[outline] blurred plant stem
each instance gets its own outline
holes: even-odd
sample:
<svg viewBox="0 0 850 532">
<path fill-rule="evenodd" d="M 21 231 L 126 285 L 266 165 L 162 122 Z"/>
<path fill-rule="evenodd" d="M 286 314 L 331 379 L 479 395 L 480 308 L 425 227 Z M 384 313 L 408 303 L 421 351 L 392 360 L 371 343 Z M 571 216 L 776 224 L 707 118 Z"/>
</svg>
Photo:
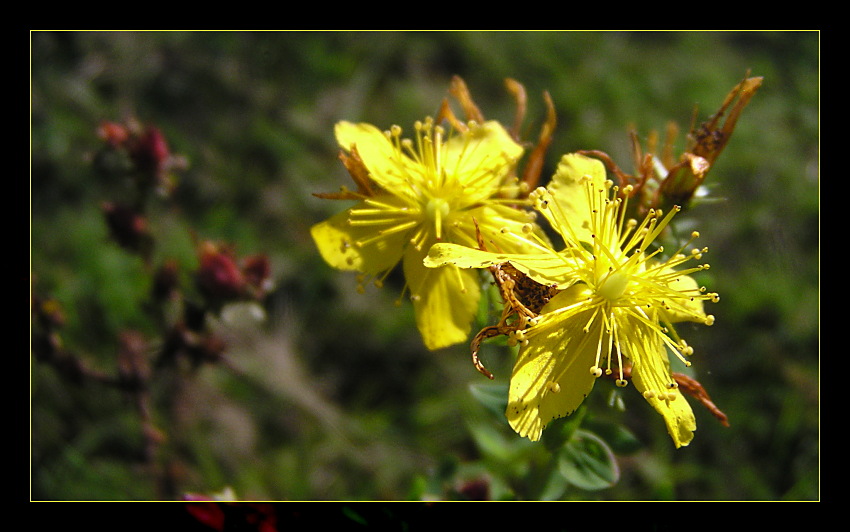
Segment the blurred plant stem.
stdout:
<svg viewBox="0 0 850 532">
<path fill-rule="evenodd" d="M 115 181 L 125 180 L 131 185 L 123 197 L 102 203 L 102 213 L 113 242 L 142 261 L 151 288 L 148 300 L 140 310 L 153 320 L 155 333 L 151 339 L 138 330 L 127 328 L 119 332 L 112 372 L 99 369 L 92 363 L 96 355 L 65 346 L 62 334 L 66 321 L 62 305 L 48 295 L 38 294 L 37 275 L 33 274 L 32 301 L 33 329 L 32 351 L 37 361 L 53 367 L 65 382 L 82 387 L 97 385 L 119 390 L 133 406 L 139 419 L 143 441 L 141 455 L 160 499 L 174 499 L 181 496 L 180 463 L 174 448 L 180 438 L 175 411 L 184 384 L 203 364 L 217 364 L 232 368 L 225 358 L 226 343 L 210 326 L 211 318 L 217 317 L 225 306 L 239 302 L 260 305 L 271 286 L 270 264 L 265 254 L 238 258 L 232 245 L 196 240 L 199 266 L 184 279 L 183 268 L 175 259 L 165 258 L 159 266 L 154 265 L 157 238 L 161 237 L 148 222 L 153 199 L 170 200 L 177 185 L 173 171 L 187 167 L 184 159 L 171 153 L 164 137 L 156 127 L 143 127 L 133 120 L 125 124 L 103 123 L 97 131 L 104 145 L 93 159 L 94 169 Z"/>
</svg>

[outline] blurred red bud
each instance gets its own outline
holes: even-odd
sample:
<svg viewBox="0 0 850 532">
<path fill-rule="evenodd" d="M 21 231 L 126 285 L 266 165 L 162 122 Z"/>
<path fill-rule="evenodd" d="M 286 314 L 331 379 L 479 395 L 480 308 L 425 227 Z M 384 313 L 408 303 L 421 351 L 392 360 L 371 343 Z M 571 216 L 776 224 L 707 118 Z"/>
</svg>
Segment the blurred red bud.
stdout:
<svg viewBox="0 0 850 532">
<path fill-rule="evenodd" d="M 130 133 L 126 127 L 118 123 L 104 121 L 100 125 L 97 132 L 99 137 L 104 141 L 114 147 L 118 147 L 124 145 L 130 137 Z"/>
<path fill-rule="evenodd" d="M 173 259 L 168 259 L 161 265 L 154 275 L 152 291 L 153 296 L 156 300 L 160 301 L 168 299 L 175 295 L 179 286 L 179 264 Z"/>
<path fill-rule="evenodd" d="M 130 154 L 138 170 L 152 174 L 154 176 L 159 177 L 167 168 L 170 156 L 170 152 L 164 136 L 157 127 L 148 127 L 146 131 L 134 141 L 130 147 Z"/>
<path fill-rule="evenodd" d="M 211 242 L 203 242 L 199 250 L 200 265 L 196 275 L 197 282 L 200 289 L 206 296 L 219 300 L 240 298 L 245 292 L 246 280 L 233 255 L 232 250 L 217 245 Z"/>
<path fill-rule="evenodd" d="M 148 230 L 148 223 L 146 218 L 131 207 L 121 204 L 109 202 L 103 202 L 102 207 L 111 236 L 120 246 L 133 251 L 147 252 L 151 241 L 151 237 Z"/>
<path fill-rule="evenodd" d="M 244 258 L 243 272 L 248 284 L 252 289 L 252 295 L 257 298 L 261 297 L 269 290 L 271 283 L 271 266 L 269 258 L 265 255 L 259 254 Z"/>
</svg>

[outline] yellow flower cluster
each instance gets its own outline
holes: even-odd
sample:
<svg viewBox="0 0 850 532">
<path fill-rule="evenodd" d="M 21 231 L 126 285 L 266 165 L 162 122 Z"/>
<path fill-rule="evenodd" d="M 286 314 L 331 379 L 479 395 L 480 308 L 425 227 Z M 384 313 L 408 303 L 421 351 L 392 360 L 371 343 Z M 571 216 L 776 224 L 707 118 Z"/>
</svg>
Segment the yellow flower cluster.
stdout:
<svg viewBox="0 0 850 532">
<path fill-rule="evenodd" d="M 709 267 L 698 263 L 707 249 L 690 248 L 697 233 L 671 254 L 658 241 L 679 209 L 678 205 L 666 212 L 650 207 L 641 221 L 627 216 L 629 198 L 636 192 L 631 184 L 613 185 L 601 160 L 580 154 L 565 154 L 548 186 L 529 191 L 516 176 L 516 166 L 525 149 L 496 121 L 453 122 L 449 131 L 431 119 L 415 123 L 411 139 L 397 125 L 383 132 L 371 125 L 340 122 L 335 135 L 343 151 L 341 156 L 358 188 L 319 197 L 354 200 L 354 206 L 312 227 L 312 235 L 324 260 L 337 269 L 359 271 L 360 288 L 368 279 L 380 286 L 390 271 L 401 261 L 419 331 L 427 348 L 436 349 L 467 341 L 483 284 L 476 270 L 501 268 L 523 278 L 510 285 L 545 288 L 546 298 L 530 311 L 522 293 L 511 297 L 499 326 L 489 327 L 486 337 L 508 333 L 510 345 L 520 345 L 509 388 L 507 419 L 518 434 L 536 442 L 549 420 L 571 414 L 592 389 L 597 378 L 609 376 L 621 387 L 631 381 L 649 404 L 662 415 L 675 446 L 689 445 L 696 427 L 695 418 L 670 369 L 669 352 L 687 364 L 693 350 L 672 325 L 683 320 L 711 325 L 714 318 L 704 312 L 703 303 L 720 299 L 699 285 L 691 275 Z M 541 215 L 564 244 L 557 250 L 535 221 Z M 473 341 L 473 358 L 481 339 Z"/>
<path fill-rule="evenodd" d="M 627 385 L 624 357 L 630 361 L 629 376 L 644 398 L 663 416 L 676 446 L 688 445 L 696 426 L 693 412 L 680 393 L 670 371 L 668 351 L 685 360 L 694 350 L 677 335 L 672 323 L 685 321 L 713 324 L 713 316 L 704 314 L 703 301 L 718 301 L 718 296 L 700 287 L 689 275 L 709 267 L 704 264 L 679 269 L 683 264 L 700 259 L 707 249 L 678 250 L 664 261 L 657 258 L 665 249 L 652 246 L 677 210 L 666 214 L 652 210 L 642 222 L 625 219 L 626 201 L 617 196 L 618 189 L 606 177 L 604 166 L 597 160 L 576 154 L 564 155 L 550 186 L 533 191 L 535 206 L 567 245 L 557 252 L 546 241 L 536 241 L 523 232 L 509 234 L 518 241 L 537 246 L 537 252 L 524 255 L 476 251 L 472 253 L 457 245 L 439 244 L 432 247 L 425 265 L 437 267 L 448 264 L 464 268 L 480 268 L 507 262 L 538 283 L 559 289 L 528 327 L 511 332 L 521 347 L 512 375 L 507 416 L 512 427 L 521 435 L 537 441 L 547 421 L 573 413 L 590 391 L 597 377 L 613 374 L 619 387 Z"/>
<path fill-rule="evenodd" d="M 432 245 L 438 242 L 449 242 L 467 246 L 476 245 L 476 229 L 503 249 L 519 252 L 530 250 L 526 244 L 507 237 L 501 232 L 505 228 L 518 229 L 534 219 L 529 212 L 515 207 L 520 185 L 512 173 L 523 149 L 498 122 L 468 123 L 464 131 L 446 132 L 442 126 L 428 119 L 414 124 L 414 139 L 404 138 L 398 125 L 383 133 L 370 124 L 338 123 L 335 135 L 341 147 L 356 157 L 368 175 L 368 181 L 363 181 L 358 192 L 344 191 L 347 198 L 358 201 L 353 207 L 313 227 L 311 232 L 322 256 L 334 268 L 362 272 L 361 282 L 370 277 L 379 286 L 388 273 L 401 261 L 415 312 L 417 324 L 426 346 L 433 350 L 466 341 L 478 306 L 480 284 L 478 274 L 451 266 L 434 269 L 426 268 L 422 262 Z"/>
</svg>

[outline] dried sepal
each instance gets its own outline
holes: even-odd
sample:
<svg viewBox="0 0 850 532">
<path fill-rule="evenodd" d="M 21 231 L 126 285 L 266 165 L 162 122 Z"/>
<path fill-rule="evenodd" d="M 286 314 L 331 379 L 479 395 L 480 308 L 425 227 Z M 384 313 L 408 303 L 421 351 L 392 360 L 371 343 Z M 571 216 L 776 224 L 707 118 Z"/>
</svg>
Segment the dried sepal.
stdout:
<svg viewBox="0 0 850 532">
<path fill-rule="evenodd" d="M 457 99 L 465 115 L 465 121 L 459 119 L 452 109 L 449 102 L 448 97 L 443 99 L 435 121 L 438 124 L 444 121 L 448 122 L 453 129 L 462 133 L 466 132 L 469 128 L 468 123 L 473 122 L 480 124 L 485 121 L 483 114 L 475 103 L 467 86 L 463 79 L 456 75 L 451 80 L 449 90 L 449 94 Z"/>
<path fill-rule="evenodd" d="M 697 128 L 693 128 L 689 136 L 689 145 L 688 150 L 695 155 L 705 158 L 711 166 L 725 147 L 733 132 L 741 113 L 763 82 L 763 77 L 746 77 L 729 92 L 719 110 L 707 121 L 703 123 Z M 735 102 L 728 116 L 720 127 L 719 124 L 726 111 L 733 102 Z"/>
<path fill-rule="evenodd" d="M 537 188 L 545 159 L 546 152 L 551 144 L 557 123 L 557 119 L 553 101 L 549 93 L 544 91 L 543 95 L 547 108 L 547 118 L 541 129 L 537 144 L 529 156 L 524 168 L 521 180 L 526 186 L 526 190 L 530 191 Z"/>
<path fill-rule="evenodd" d="M 538 185 L 545 160 L 545 156 L 551 144 L 557 123 L 557 117 L 553 101 L 549 93 L 544 91 L 543 96 L 547 111 L 546 119 L 541 128 L 537 143 L 531 151 L 523 169 L 522 176 L 519 180 L 522 186 L 517 197 L 524 197 Z M 465 82 L 458 76 L 454 76 L 451 82 L 449 93 L 457 100 L 464 112 L 466 122 L 460 120 L 451 108 L 448 98 L 442 100 L 439 110 L 436 116 L 436 124 L 445 121 L 457 131 L 464 132 L 468 130 L 468 122 L 484 123 L 485 118 L 483 113 L 475 103 Z M 514 141 L 521 143 L 521 130 L 527 109 L 527 94 L 523 85 L 514 79 L 505 78 L 505 86 L 507 91 L 513 95 L 516 106 L 514 121 L 509 133 Z"/>
<path fill-rule="evenodd" d="M 722 425 L 729 427 L 728 417 L 715 405 L 702 385 L 695 379 L 681 373 L 672 373 L 681 391 L 693 397 L 709 410 L 710 413 L 719 420 Z"/>
<path fill-rule="evenodd" d="M 323 199 L 352 200 L 363 199 L 363 197 L 370 197 L 374 196 L 374 185 L 369 176 L 369 172 L 362 160 L 357 149 L 356 145 L 352 145 L 349 153 L 343 150 L 340 151 L 339 158 L 347 170 L 357 187 L 357 193 L 353 192 L 344 187 L 339 192 L 333 193 L 313 193 L 313 196 Z"/>
<path fill-rule="evenodd" d="M 482 365 L 478 355 L 481 343 L 487 339 L 502 335 L 510 336 L 527 328 L 532 320 L 538 316 L 542 309 L 558 291 L 555 287 L 541 284 L 533 280 L 508 262 L 495 264 L 488 267 L 502 299 L 504 307 L 499 321 L 496 325 L 485 327 L 478 332 L 471 342 L 471 352 L 473 363 L 478 371 L 492 380 L 494 375 Z M 476 223 L 476 231 L 480 251 L 487 251 L 485 244 Z"/>
<path fill-rule="evenodd" d="M 473 100 L 470 92 L 464 80 L 459 76 L 456 75 L 452 78 L 449 90 L 450 94 L 457 99 L 464 111 L 467 121 L 473 121 L 480 124 L 484 122 L 484 118 L 483 114 Z"/>
<path fill-rule="evenodd" d="M 675 386 L 679 391 L 692 397 L 702 404 L 723 426 L 728 427 L 730 426 L 727 415 L 717 407 L 699 381 L 682 373 L 672 371 L 671 375 L 675 382 Z M 623 366 L 622 379 L 627 381 L 632 379 L 632 366 Z M 604 376 L 611 380 L 614 380 L 621 377 L 615 374 L 605 374 Z"/>
<path fill-rule="evenodd" d="M 468 126 L 457 117 L 451 107 L 447 98 L 445 98 L 441 101 L 441 105 L 436 116 L 435 121 L 437 123 L 448 122 L 453 129 L 462 133 L 468 131 Z"/>
<path fill-rule="evenodd" d="M 659 148 L 659 134 L 654 131 L 648 133 L 645 150 L 641 145 L 638 135 L 634 130 L 629 131 L 635 175 L 628 174 L 618 167 L 608 155 L 601 151 L 591 150 L 580 151 L 580 153 L 598 158 L 604 162 L 609 170 L 617 176 L 620 184 L 620 195 L 629 190 L 629 196 L 638 199 L 633 203 L 634 217 L 641 217 L 652 209 L 666 210 L 672 205 L 687 205 L 702 184 L 717 158 L 728 143 L 741 114 L 761 85 L 763 77 L 745 77 L 726 96 L 718 111 L 706 121 L 697 126 L 694 118 L 685 149 L 679 156 L 675 155 L 674 146 L 679 130 L 674 122 L 668 123 L 663 143 Z"/>
<path fill-rule="evenodd" d="M 523 85 L 519 82 L 511 78 L 505 78 L 505 84 L 506 88 L 514 97 L 516 104 L 516 109 L 514 123 L 510 131 L 512 138 L 519 143 L 520 140 L 521 126 L 524 121 L 527 108 L 527 94 Z"/>
</svg>

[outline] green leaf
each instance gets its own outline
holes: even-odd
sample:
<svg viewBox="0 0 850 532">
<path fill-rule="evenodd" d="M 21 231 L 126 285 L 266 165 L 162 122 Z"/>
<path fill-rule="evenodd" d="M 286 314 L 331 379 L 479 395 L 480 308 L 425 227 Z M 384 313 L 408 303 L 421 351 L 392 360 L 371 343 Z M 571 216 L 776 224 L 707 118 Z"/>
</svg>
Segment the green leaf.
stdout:
<svg viewBox="0 0 850 532">
<path fill-rule="evenodd" d="M 559 471 L 567 481 L 577 487 L 587 490 L 596 490 L 608 488 L 616 484 L 619 480 L 620 472 L 614 454 L 605 442 L 595 434 L 579 429 L 559 454 L 558 461 Z"/>
<path fill-rule="evenodd" d="M 569 486 L 569 482 L 560 474 L 556 467 L 552 467 L 537 497 L 538 500 L 543 501 L 552 501 L 561 499 Z"/>
<path fill-rule="evenodd" d="M 631 454 L 643 448 L 643 443 L 628 429 L 624 426 L 609 421 L 596 418 L 587 420 L 585 426 L 607 442 L 609 446 L 616 454 L 620 455 Z"/>
<path fill-rule="evenodd" d="M 507 438 L 499 431 L 490 424 L 479 423 L 470 425 L 470 432 L 483 457 L 505 464 L 511 463 L 516 456 L 517 452 L 514 443 L 517 440 Z"/>
<path fill-rule="evenodd" d="M 572 415 L 554 420 L 547 425 L 541 437 L 542 442 L 550 452 L 556 453 L 566 445 L 572 438 L 581 425 L 586 413 L 586 409 L 583 404 Z"/>
<path fill-rule="evenodd" d="M 481 384 L 470 384 L 469 388 L 474 398 L 478 400 L 487 410 L 493 412 L 500 418 L 504 419 L 505 412 L 507 408 L 508 398 L 508 383 L 494 383 L 488 382 Z"/>
</svg>

